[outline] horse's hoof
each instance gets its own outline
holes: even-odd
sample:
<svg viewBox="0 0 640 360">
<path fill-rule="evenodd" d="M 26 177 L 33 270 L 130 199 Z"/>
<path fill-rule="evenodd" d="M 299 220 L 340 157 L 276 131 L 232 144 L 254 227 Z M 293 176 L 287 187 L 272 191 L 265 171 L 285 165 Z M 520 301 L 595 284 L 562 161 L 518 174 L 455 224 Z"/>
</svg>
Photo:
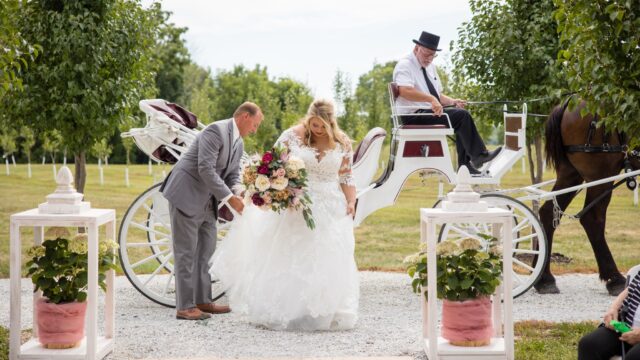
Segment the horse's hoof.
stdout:
<svg viewBox="0 0 640 360">
<path fill-rule="evenodd" d="M 559 294 L 560 292 L 559 288 L 556 286 L 555 282 L 546 283 L 542 283 L 540 282 L 536 284 L 535 283 L 534 287 L 539 294 Z"/>
<path fill-rule="evenodd" d="M 621 276 L 617 276 L 613 278 L 608 280 L 607 279 L 606 285 L 609 295 L 613 296 L 617 296 L 618 295 L 625 289 L 626 285 L 626 279 Z"/>
</svg>

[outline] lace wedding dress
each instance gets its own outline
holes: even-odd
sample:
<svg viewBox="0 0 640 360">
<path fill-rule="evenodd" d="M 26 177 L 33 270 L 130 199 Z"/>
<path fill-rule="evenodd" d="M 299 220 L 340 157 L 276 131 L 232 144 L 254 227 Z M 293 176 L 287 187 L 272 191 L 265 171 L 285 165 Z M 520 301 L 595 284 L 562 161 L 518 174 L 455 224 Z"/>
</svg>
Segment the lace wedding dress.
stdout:
<svg viewBox="0 0 640 360">
<path fill-rule="evenodd" d="M 321 154 L 315 149 L 304 145 L 290 128 L 282 134 L 277 143 L 288 146 L 290 153 L 304 160 L 308 175 L 308 189 L 312 202 L 311 208 L 316 227 L 313 231 L 308 228 L 301 213 L 297 211 L 286 211 L 279 213 L 262 210 L 252 205 L 246 205 L 243 214 L 236 219 L 214 255 L 212 274 L 226 286 L 230 306 L 234 312 L 244 314 L 250 322 L 278 330 L 339 330 L 352 328 L 356 324 L 359 295 L 358 275 L 354 257 L 353 219 L 346 212 L 347 205 L 345 197 L 340 187 L 340 183 L 353 185 L 350 171 L 351 149 L 343 149 L 339 143 L 334 149 Z"/>
</svg>

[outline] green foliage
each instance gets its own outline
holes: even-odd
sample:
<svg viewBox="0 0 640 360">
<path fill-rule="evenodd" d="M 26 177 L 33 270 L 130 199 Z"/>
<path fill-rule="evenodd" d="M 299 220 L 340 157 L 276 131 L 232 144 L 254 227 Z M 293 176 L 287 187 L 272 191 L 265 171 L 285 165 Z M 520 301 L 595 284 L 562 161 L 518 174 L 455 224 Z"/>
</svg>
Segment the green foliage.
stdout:
<svg viewBox="0 0 640 360">
<path fill-rule="evenodd" d="M 214 101 L 212 118 L 216 120 L 230 118 L 237 107 L 245 101 L 251 101 L 260 106 L 265 116 L 256 135 L 245 138 L 245 150 L 250 152 L 271 147 L 281 132 L 293 124 L 305 114 L 308 107 L 312 100 L 309 88 L 289 78 L 283 78 L 275 80 L 269 80 L 266 68 L 257 65 L 253 70 L 249 70 L 242 66 L 237 66 L 230 71 L 221 71 L 214 78 L 214 88 L 213 95 Z"/>
<path fill-rule="evenodd" d="M 393 72 L 396 62 L 391 61 L 384 64 L 374 64 L 373 69 L 360 77 L 358 83 L 355 96 L 359 107 L 359 112 L 362 113 L 366 120 L 364 124 L 367 130 L 376 127 L 382 127 L 390 133 L 392 123 L 390 119 L 390 107 L 388 89 L 388 83 L 392 81 Z"/>
<path fill-rule="evenodd" d="M 112 151 L 112 147 L 107 141 L 107 139 L 100 139 L 102 140 L 96 142 L 92 147 L 91 150 L 91 154 L 96 157 L 96 158 L 106 160 L 104 159 L 108 158 Z"/>
<path fill-rule="evenodd" d="M 184 40 L 182 38 L 188 29 L 186 28 L 177 27 L 172 23 L 168 23 L 171 12 L 161 12 L 159 33 L 154 53 L 159 66 L 155 79 L 156 86 L 158 90 L 158 97 L 171 102 L 177 102 L 184 92 L 184 83 L 185 67 L 190 64 L 190 56 Z"/>
<path fill-rule="evenodd" d="M 53 129 L 54 130 L 45 131 L 41 133 L 42 147 L 45 153 L 49 153 L 51 156 L 53 162 L 55 162 L 55 155 L 58 150 L 59 152 L 63 140 L 60 131 Z"/>
<path fill-rule="evenodd" d="M 30 248 L 28 254 L 32 259 L 26 263 L 28 270 L 27 275 L 31 277 L 35 291 L 41 290 L 46 298 L 51 302 L 56 304 L 76 301 L 81 302 L 86 300 L 88 283 L 88 239 L 86 234 L 79 234 L 69 240 L 62 237 L 46 240 L 41 245 Z M 106 271 L 117 268 L 115 250 L 119 246 L 112 239 L 99 243 L 98 266 L 98 285 L 106 291 Z"/>
<path fill-rule="evenodd" d="M 159 4 L 145 11 L 138 1 L 112 0 L 85 1 L 81 0 L 41 0 L 27 2 L 18 21 L 19 29 L 28 42 L 38 42 L 46 54 L 38 59 L 23 76 L 24 90 L 21 94 L 13 94 L 7 110 L 15 119 L 24 119 L 25 123 L 37 130 L 57 129 L 63 136 L 65 146 L 75 155 L 81 170 L 76 175 L 76 189 L 83 191 L 85 171 L 84 154 L 97 141 L 112 135 L 122 121 L 153 86 L 153 64 L 151 57 L 155 42 L 159 19 Z"/>
<path fill-rule="evenodd" d="M 30 127 L 26 126 L 21 126 L 20 133 L 23 140 L 20 144 L 23 153 L 27 156 L 28 162 L 32 161 L 31 160 L 31 151 L 36 142 L 35 133 Z"/>
<path fill-rule="evenodd" d="M 2 147 L 4 156 L 12 154 L 17 150 L 17 146 L 16 141 L 18 134 L 14 129 L 8 128 L 0 130 L 0 147 Z"/>
<path fill-rule="evenodd" d="M 566 82 L 556 62 L 556 55 L 559 49 L 559 41 L 553 16 L 554 6 L 552 0 L 533 1 L 527 0 L 469 0 L 473 18 L 459 27 L 459 38 L 456 44 L 452 43 L 454 71 L 456 90 L 470 98 L 480 100 L 510 100 L 529 99 L 550 96 L 556 96 L 545 101 L 528 104 L 529 112 L 540 113 L 548 113 L 550 108 L 558 102 L 559 96 L 566 87 Z M 474 112 L 487 119 L 494 119 L 496 125 L 502 122 L 502 116 L 496 116 L 496 110 L 503 110 L 499 108 L 474 108 Z M 530 137 L 540 136 L 543 121 L 530 121 L 527 125 L 527 132 Z"/>
<path fill-rule="evenodd" d="M 366 129 L 362 118 L 359 114 L 359 105 L 353 94 L 351 81 L 348 75 L 339 70 L 335 74 L 333 85 L 334 93 L 334 98 L 336 101 L 338 117 L 337 118 L 338 123 L 341 128 L 351 139 L 360 140 L 366 133 L 368 129 Z"/>
<path fill-rule="evenodd" d="M 637 117 L 640 112 L 640 52 L 638 32 L 640 25 L 640 8 L 637 1 L 575 0 L 569 1 L 553 0 L 558 8 L 554 15 L 558 25 L 562 49 L 558 54 L 558 59 L 562 61 L 572 90 L 578 91 L 580 98 L 586 100 L 587 106 L 583 112 L 598 113 L 608 127 L 625 131 L 638 146 L 640 131 L 640 122 Z"/>
<path fill-rule="evenodd" d="M 502 250 L 497 244 L 497 239 L 487 235 L 478 234 L 487 241 L 483 244 L 478 239 L 468 238 L 462 239 L 458 241 L 446 240 L 438 244 L 436 250 L 437 286 L 437 294 L 439 299 L 445 299 L 453 301 L 460 301 L 477 298 L 481 296 L 494 294 L 496 287 L 500 284 L 502 271 Z M 423 246 L 419 252 L 406 258 L 407 271 L 412 280 L 412 287 L 414 292 L 427 294 L 427 286 L 428 280 L 426 247 Z"/>
<path fill-rule="evenodd" d="M 26 2 L 23 0 L 2 0 L 0 4 L 0 100 L 6 93 L 15 89 L 22 90 L 23 86 L 21 75 L 28 69 L 29 63 L 33 61 L 39 54 L 43 50 L 40 46 L 27 42 L 19 31 L 17 21 L 20 17 Z"/>
</svg>

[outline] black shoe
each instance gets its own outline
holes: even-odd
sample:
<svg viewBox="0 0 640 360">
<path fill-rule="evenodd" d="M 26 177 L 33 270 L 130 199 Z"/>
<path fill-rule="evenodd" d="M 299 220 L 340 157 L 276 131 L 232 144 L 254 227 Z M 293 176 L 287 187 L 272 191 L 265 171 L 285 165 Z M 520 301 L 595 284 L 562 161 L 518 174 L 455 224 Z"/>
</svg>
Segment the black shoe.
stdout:
<svg viewBox="0 0 640 360">
<path fill-rule="evenodd" d="M 483 164 L 492 160 L 499 154 L 502 148 L 503 147 L 498 147 L 498 148 L 492 151 L 487 151 L 479 155 L 476 159 L 472 160 L 471 159 L 471 164 L 476 168 L 480 168 L 484 165 Z"/>
<path fill-rule="evenodd" d="M 459 170 L 461 166 L 466 166 L 470 174 L 470 175 L 475 176 L 481 175 L 481 171 L 478 170 L 469 163 L 465 163 L 467 164 L 463 164 L 457 169 Z"/>
</svg>

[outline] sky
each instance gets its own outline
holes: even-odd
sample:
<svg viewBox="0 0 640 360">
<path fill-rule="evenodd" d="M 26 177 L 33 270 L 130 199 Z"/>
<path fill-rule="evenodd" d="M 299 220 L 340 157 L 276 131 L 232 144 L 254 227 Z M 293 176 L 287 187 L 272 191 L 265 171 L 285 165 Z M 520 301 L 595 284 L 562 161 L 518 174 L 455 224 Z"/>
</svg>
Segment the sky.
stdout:
<svg viewBox="0 0 640 360">
<path fill-rule="evenodd" d="M 442 65 L 448 57 L 449 43 L 457 38 L 457 28 L 472 17 L 467 0 L 398 0 L 394 1 L 368 0 L 329 0 L 317 1 L 295 0 L 163 0 L 162 8 L 173 13 L 169 21 L 179 26 L 188 28 L 185 39 L 193 61 L 200 65 L 213 71 L 231 69 L 235 64 L 253 68 L 258 64 L 266 67 L 270 77 L 289 77 L 304 83 L 310 88 L 314 97 L 333 97 L 332 83 L 338 69 L 347 74 L 355 88 L 359 76 L 371 69 L 374 64 L 395 60 L 410 52 L 413 47 L 412 39 L 417 39 L 422 30 L 441 35 L 440 46 L 443 55 L 435 59 L 435 65 Z M 145 7 L 153 0 L 142 0 Z"/>
</svg>

